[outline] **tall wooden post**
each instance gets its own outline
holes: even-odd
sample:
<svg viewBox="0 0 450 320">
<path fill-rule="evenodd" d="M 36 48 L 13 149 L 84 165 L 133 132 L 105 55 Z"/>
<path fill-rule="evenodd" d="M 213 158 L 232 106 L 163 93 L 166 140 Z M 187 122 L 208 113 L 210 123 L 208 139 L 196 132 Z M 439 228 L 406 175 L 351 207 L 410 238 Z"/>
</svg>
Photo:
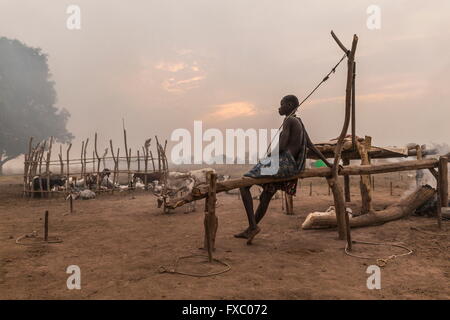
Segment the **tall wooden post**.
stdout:
<svg viewBox="0 0 450 320">
<path fill-rule="evenodd" d="M 70 150 L 72 146 L 72 143 L 70 143 L 68 148 L 67 149 L 66 154 L 67 160 L 66 158 L 67 169 L 67 173 L 66 180 L 67 178 L 66 185 L 66 191 L 69 192 L 70 192 L 70 185 L 69 181 L 70 175 Z"/>
<path fill-rule="evenodd" d="M 448 157 L 439 157 L 438 186 L 438 196 L 437 211 L 438 227 L 441 228 L 442 226 L 442 218 L 441 207 L 448 207 Z"/>
<path fill-rule="evenodd" d="M 216 198 L 216 190 L 217 174 L 208 171 L 207 176 L 207 181 L 209 186 L 208 195 L 205 201 L 205 212 L 204 223 L 205 231 L 204 244 L 204 248 L 207 249 L 209 262 L 212 262 L 212 253 L 215 248 L 215 242 L 216 234 L 218 226 L 218 219 L 215 214 Z"/>
<path fill-rule="evenodd" d="M 45 210 L 44 225 L 44 241 L 48 241 L 48 218 L 49 214 L 48 209 L 46 212 Z"/>
<path fill-rule="evenodd" d="M 285 195 L 286 207 L 286 214 L 289 215 L 293 215 L 293 196 L 286 193 Z"/>
<path fill-rule="evenodd" d="M 53 136 L 51 136 L 50 139 L 49 150 L 48 148 L 46 163 L 46 172 L 47 186 L 47 190 L 46 197 L 49 197 L 51 192 L 50 183 L 50 165 L 51 153 L 53 141 Z"/>
<path fill-rule="evenodd" d="M 357 45 L 358 41 L 358 37 L 354 34 L 351 49 L 348 51 L 332 30 L 331 34 L 334 39 L 347 56 L 347 80 L 346 87 L 345 110 L 345 117 L 344 122 L 335 150 L 334 160 L 331 177 L 327 178 L 328 183 L 333 193 L 339 237 L 339 239 L 343 239 L 347 238 L 348 247 L 351 251 L 351 242 L 350 227 L 348 222 L 349 218 L 345 206 L 345 200 L 342 188 L 338 180 L 339 163 L 341 158 L 341 154 L 344 142 L 348 129 L 351 118 L 352 88 L 353 84 L 354 62 Z"/>
<path fill-rule="evenodd" d="M 348 175 L 344 175 L 344 188 L 345 198 L 345 202 L 351 202 L 350 185 L 350 176 Z M 350 165 L 350 160 L 346 157 L 344 158 L 343 159 L 343 165 L 346 166 Z"/>
<path fill-rule="evenodd" d="M 99 156 L 97 146 L 97 131 L 95 134 L 94 147 L 95 155 L 97 159 L 97 190 L 100 190 L 100 187 L 102 183 L 102 181 L 101 181 L 103 177 L 101 177 L 100 170 L 101 159 Z"/>
<path fill-rule="evenodd" d="M 355 88 L 356 84 L 355 86 L 356 80 L 355 82 L 356 74 L 356 62 L 354 62 L 353 65 L 352 89 L 352 95 L 351 116 L 351 122 L 352 142 L 352 146 L 353 150 L 356 150 L 356 112 L 355 107 L 356 109 L 355 100 L 356 95 Z M 350 200 L 347 201 L 350 202 Z"/>
</svg>

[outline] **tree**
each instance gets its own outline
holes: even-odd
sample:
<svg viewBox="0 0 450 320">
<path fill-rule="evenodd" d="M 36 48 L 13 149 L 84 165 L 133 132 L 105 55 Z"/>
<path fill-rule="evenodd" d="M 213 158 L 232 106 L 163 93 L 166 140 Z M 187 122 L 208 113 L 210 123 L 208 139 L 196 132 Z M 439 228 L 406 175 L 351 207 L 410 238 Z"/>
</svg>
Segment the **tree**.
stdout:
<svg viewBox="0 0 450 320">
<path fill-rule="evenodd" d="M 56 100 L 56 93 L 47 62 L 47 55 L 43 53 L 40 48 L 29 47 L 17 40 L 12 40 L 1 36 L 0 41 L 0 174 L 5 163 L 27 152 L 29 138 L 34 136 L 34 141 L 41 141 L 53 136 L 56 142 L 68 143 L 75 137 L 65 128 L 70 114 L 66 109 L 59 109 L 55 106 Z"/>
</svg>

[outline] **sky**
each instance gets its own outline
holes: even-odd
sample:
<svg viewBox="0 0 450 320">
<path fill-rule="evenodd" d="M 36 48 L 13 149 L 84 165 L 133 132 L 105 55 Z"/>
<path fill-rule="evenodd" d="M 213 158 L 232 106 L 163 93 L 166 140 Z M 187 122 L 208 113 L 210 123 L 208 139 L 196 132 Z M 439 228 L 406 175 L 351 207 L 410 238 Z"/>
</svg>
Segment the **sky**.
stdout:
<svg viewBox="0 0 450 320">
<path fill-rule="evenodd" d="M 141 146 L 147 138 L 156 134 L 162 139 L 169 139 L 175 128 L 193 129 L 194 120 L 203 120 L 203 128 L 256 128 L 278 128 L 282 121 L 277 109 L 283 95 L 296 94 L 300 99 L 307 95 L 341 57 L 342 52 L 330 36 L 332 29 L 348 48 L 354 34 L 358 34 L 356 98 L 357 132 L 359 136 L 370 135 L 374 145 L 404 145 L 408 143 L 446 143 L 450 134 L 449 82 L 447 77 L 450 72 L 450 2 L 446 0 L 423 1 L 409 0 L 334 1 L 272 0 L 137 0 L 129 1 L 107 0 L 0 0 L 0 36 L 17 39 L 30 46 L 39 47 L 49 56 L 48 61 L 58 95 L 57 106 L 66 109 L 72 114 L 67 127 L 75 136 L 73 151 L 81 150 L 81 141 L 99 132 L 99 145 L 107 146 L 110 138 L 117 144 L 122 143 L 122 118 L 125 122 L 130 145 L 134 148 Z M 298 111 L 313 141 L 325 141 L 338 136 L 344 120 L 344 105 L 346 66 L 343 62 L 332 76 Z M 66 26 L 68 5 L 78 5 L 81 10 L 81 30 L 69 30 Z M 369 5 L 379 5 L 381 29 L 370 30 L 367 26 Z"/>
</svg>

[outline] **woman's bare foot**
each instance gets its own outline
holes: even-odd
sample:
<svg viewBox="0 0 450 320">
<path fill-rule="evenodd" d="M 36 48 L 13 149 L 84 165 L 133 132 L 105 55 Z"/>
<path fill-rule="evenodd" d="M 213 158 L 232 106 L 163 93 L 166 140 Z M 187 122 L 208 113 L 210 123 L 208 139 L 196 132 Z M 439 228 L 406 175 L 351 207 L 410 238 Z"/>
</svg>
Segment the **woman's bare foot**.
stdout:
<svg viewBox="0 0 450 320">
<path fill-rule="evenodd" d="M 258 226 L 254 229 L 252 229 L 248 230 L 248 232 L 247 245 L 251 245 L 252 243 L 253 238 L 259 233 L 261 229 Z"/>
<path fill-rule="evenodd" d="M 246 230 L 240 233 L 234 235 L 235 238 L 241 238 L 248 239 L 248 237 L 249 229 L 246 229 Z"/>
</svg>

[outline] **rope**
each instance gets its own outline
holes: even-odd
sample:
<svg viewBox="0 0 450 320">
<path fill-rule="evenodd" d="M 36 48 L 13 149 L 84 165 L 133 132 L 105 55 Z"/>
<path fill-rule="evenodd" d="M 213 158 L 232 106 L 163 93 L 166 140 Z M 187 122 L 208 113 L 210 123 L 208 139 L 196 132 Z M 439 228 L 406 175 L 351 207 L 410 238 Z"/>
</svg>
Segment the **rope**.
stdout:
<svg viewBox="0 0 450 320">
<path fill-rule="evenodd" d="M 378 245 L 382 245 L 396 247 L 404 249 L 408 251 L 409 252 L 397 255 L 395 254 L 391 255 L 386 258 L 380 258 L 376 259 L 376 262 L 379 267 L 383 267 L 387 265 L 388 261 L 395 258 L 412 254 L 413 252 L 412 250 L 405 246 L 399 244 L 385 243 L 377 243 L 373 242 L 357 241 L 353 240 L 352 243 L 355 244 L 359 244 Z M 362 256 L 353 254 L 348 251 L 348 244 L 346 244 L 345 249 L 345 253 L 350 256 L 362 259 L 373 259 L 373 257 Z"/>
<path fill-rule="evenodd" d="M 344 54 L 343 56 L 337 63 L 330 71 L 306 97 L 300 102 L 298 106 L 294 108 L 292 112 L 285 118 L 280 126 L 277 131 L 277 135 L 281 129 L 287 119 L 293 116 L 296 112 L 299 107 L 311 97 L 314 93 L 323 83 L 327 81 L 332 73 L 335 73 L 336 69 L 340 64 L 347 56 L 347 54 Z M 265 156 L 269 155 L 268 154 L 274 139 L 276 135 L 275 135 L 270 142 L 267 149 Z"/>
<path fill-rule="evenodd" d="M 15 240 L 16 244 L 23 245 L 38 245 L 52 243 L 60 243 L 64 242 L 60 239 L 52 240 L 48 240 L 46 241 L 42 239 L 41 241 L 37 242 L 28 243 L 24 243 L 20 242 L 22 239 L 27 238 L 32 238 L 37 239 L 37 232 L 35 231 L 31 232 L 33 233 L 26 234 L 19 237 Z"/>
<path fill-rule="evenodd" d="M 159 273 L 167 273 L 184 275 L 196 277 L 206 277 L 218 275 L 222 274 L 231 270 L 231 266 L 227 263 L 214 258 L 212 260 L 222 265 L 226 266 L 226 269 L 221 271 L 205 274 L 199 274 L 177 271 L 178 264 L 181 259 L 184 259 L 194 257 L 199 257 L 208 258 L 207 256 L 203 255 L 198 255 L 192 254 L 194 255 L 183 256 L 176 259 L 174 268 L 173 269 L 169 269 L 164 266 L 160 266 L 158 269 Z"/>
<path fill-rule="evenodd" d="M 417 231 L 428 235 L 439 236 L 450 236 L 450 234 L 442 233 L 436 233 L 428 231 L 423 230 L 422 228 L 414 227 L 410 227 L 411 230 Z M 431 226 L 435 226 L 435 224 L 426 226 L 425 227 Z M 443 230 L 446 231 L 448 230 Z"/>
</svg>

